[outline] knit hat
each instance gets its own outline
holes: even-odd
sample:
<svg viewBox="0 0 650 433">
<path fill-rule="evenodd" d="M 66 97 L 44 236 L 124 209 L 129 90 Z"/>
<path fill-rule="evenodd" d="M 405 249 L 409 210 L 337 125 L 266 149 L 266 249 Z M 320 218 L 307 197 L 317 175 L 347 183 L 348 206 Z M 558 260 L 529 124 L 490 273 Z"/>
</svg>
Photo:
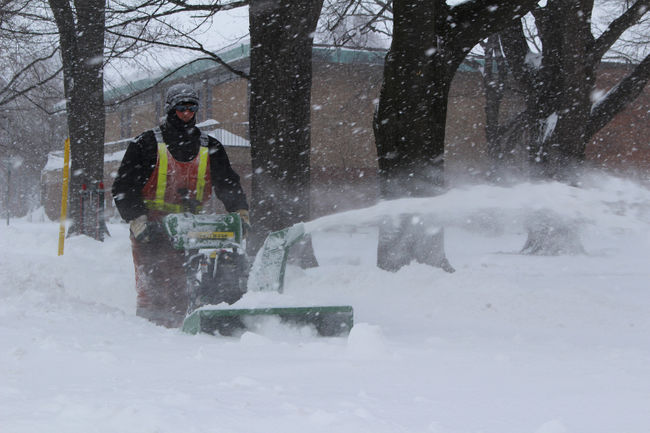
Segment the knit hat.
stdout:
<svg viewBox="0 0 650 433">
<path fill-rule="evenodd" d="M 194 89 L 187 84 L 181 83 L 172 86 L 167 90 L 165 104 L 165 111 L 168 113 L 174 111 L 174 107 L 178 104 L 184 102 L 188 102 L 193 103 L 199 105 L 199 99 L 198 95 Z"/>
</svg>

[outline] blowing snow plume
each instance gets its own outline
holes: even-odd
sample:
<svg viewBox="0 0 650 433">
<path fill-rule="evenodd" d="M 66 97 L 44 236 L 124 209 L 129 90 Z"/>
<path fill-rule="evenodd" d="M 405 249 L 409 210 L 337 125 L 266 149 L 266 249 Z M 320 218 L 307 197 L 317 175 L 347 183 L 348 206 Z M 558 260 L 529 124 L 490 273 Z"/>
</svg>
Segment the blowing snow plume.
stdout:
<svg viewBox="0 0 650 433">
<path fill-rule="evenodd" d="M 600 229 L 635 229 L 643 227 L 650 222 L 650 190 L 632 181 L 613 177 L 605 177 L 598 180 L 586 180 L 583 187 L 575 187 L 557 182 L 523 183 L 509 187 L 478 185 L 452 189 L 444 194 L 429 198 L 408 198 L 381 202 L 371 207 L 325 216 L 305 224 L 305 232 L 326 231 L 333 228 L 349 226 L 378 225 L 383 218 L 397 218 L 408 213 L 426 219 L 431 226 L 458 227 L 490 232 L 513 228 L 518 228 L 538 222 L 542 225 L 544 218 L 552 218 L 579 229 L 597 225 Z"/>
</svg>

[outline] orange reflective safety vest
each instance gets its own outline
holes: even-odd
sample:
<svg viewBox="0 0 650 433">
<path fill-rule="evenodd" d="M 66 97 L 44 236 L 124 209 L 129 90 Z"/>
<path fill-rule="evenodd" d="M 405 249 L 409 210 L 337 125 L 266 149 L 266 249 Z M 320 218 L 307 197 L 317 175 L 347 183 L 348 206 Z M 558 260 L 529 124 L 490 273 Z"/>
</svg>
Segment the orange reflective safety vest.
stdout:
<svg viewBox="0 0 650 433">
<path fill-rule="evenodd" d="M 156 165 L 152 174 L 143 188 L 143 198 L 146 206 L 150 211 L 150 217 L 160 217 L 167 214 L 192 211 L 197 212 L 209 201 L 211 192 L 210 167 L 207 135 L 201 134 L 201 144 L 198 154 L 193 160 L 186 162 L 181 162 L 174 159 L 163 140 L 160 128 L 155 128 L 154 133 L 156 138 L 158 155 Z M 200 206 L 190 207 L 188 203 L 193 203 Z"/>
</svg>

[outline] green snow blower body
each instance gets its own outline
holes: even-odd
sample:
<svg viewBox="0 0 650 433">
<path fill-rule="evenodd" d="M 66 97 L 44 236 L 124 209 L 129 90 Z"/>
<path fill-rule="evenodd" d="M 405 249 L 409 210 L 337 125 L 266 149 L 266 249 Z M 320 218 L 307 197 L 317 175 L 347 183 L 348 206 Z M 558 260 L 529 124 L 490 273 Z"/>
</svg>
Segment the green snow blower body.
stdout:
<svg viewBox="0 0 650 433">
<path fill-rule="evenodd" d="M 353 310 L 351 306 L 276 306 L 249 308 L 232 306 L 247 292 L 273 292 L 282 293 L 286 266 L 289 249 L 305 235 L 304 226 L 300 224 L 270 234 L 259 251 L 251 267 L 245 254 L 242 223 L 238 213 L 215 215 L 182 213 L 168 215 L 163 220 L 164 228 L 176 249 L 185 251 L 187 258 L 187 276 L 190 305 L 182 327 L 183 331 L 191 334 L 204 333 L 228 336 L 240 334 L 247 330 L 256 331 L 270 319 L 297 326 L 312 326 L 322 336 L 346 335 L 353 326 Z"/>
</svg>

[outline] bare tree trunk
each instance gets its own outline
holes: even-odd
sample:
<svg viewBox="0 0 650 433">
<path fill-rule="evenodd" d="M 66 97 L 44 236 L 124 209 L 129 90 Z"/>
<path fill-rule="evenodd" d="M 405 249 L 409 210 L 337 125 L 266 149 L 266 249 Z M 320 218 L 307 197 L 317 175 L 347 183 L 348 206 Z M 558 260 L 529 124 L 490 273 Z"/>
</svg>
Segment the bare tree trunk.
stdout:
<svg viewBox="0 0 650 433">
<path fill-rule="evenodd" d="M 252 164 L 253 170 L 251 212 L 254 229 L 250 243 L 251 252 L 257 251 L 268 233 L 309 219 L 310 203 L 310 106 L 312 71 L 312 54 L 313 36 L 324 0 L 313 0 L 298 2 L 286 0 L 252 0 L 250 6 L 251 54 L 249 115 Z M 309 242 L 306 248 L 302 248 L 300 261 L 303 266 L 313 266 L 317 263 Z"/>
<path fill-rule="evenodd" d="M 444 134 L 450 78 L 448 68 L 439 62 L 444 57 L 432 55 L 422 48 L 432 41 L 436 41 L 436 9 L 430 6 L 428 0 L 422 0 L 409 5 L 402 1 L 394 1 L 394 27 L 392 44 L 385 61 L 384 80 L 375 121 L 375 134 L 378 157 L 380 195 L 382 199 L 393 199 L 405 197 L 425 197 L 439 195 L 444 190 Z M 378 248 L 378 266 L 383 269 L 395 271 L 414 260 L 453 271 L 445 255 L 442 228 L 430 227 L 420 216 L 406 215 L 398 222 L 387 220 L 383 222 L 380 228 Z"/>
<path fill-rule="evenodd" d="M 489 7 L 482 1 L 466 2 L 452 8 L 441 0 L 394 0 L 393 5 L 393 40 L 385 62 L 384 79 L 374 125 L 378 158 L 380 195 L 382 199 L 436 196 L 444 190 L 444 167 L 443 158 L 448 95 L 454 74 L 471 48 L 484 38 L 522 16 L 535 5 L 534 0 L 492 2 Z M 444 251 L 444 233 L 442 228 L 428 223 L 425 217 L 417 215 L 406 215 L 399 221 L 385 220 L 380 228 L 378 251 L 378 266 L 383 269 L 394 271 L 414 260 L 452 272 L 454 268 L 449 264 Z"/>
<path fill-rule="evenodd" d="M 50 7 L 54 15 L 59 32 L 64 74 L 64 89 L 67 105 L 67 120 L 71 146 L 71 174 L 69 216 L 73 221 L 68 234 L 85 234 L 101 241 L 107 232 L 102 212 L 104 203 L 97 200 L 100 196 L 84 197 L 82 190 L 91 191 L 98 189 L 103 181 L 105 117 L 103 91 L 103 61 L 105 14 L 105 2 L 101 0 L 76 0 L 72 3 L 68 0 L 49 0 Z M 89 200 L 85 202 L 88 212 L 84 212 L 81 205 L 83 197 Z"/>
<path fill-rule="evenodd" d="M 528 96 L 525 111 L 520 117 L 523 121 L 515 127 L 530 134 L 524 137 L 530 150 L 529 163 L 531 178 L 539 180 L 553 180 L 576 185 L 585 164 L 587 142 L 627 104 L 636 98 L 650 77 L 650 62 L 647 58 L 594 108 L 590 98 L 595 85 L 596 70 L 604 54 L 625 30 L 636 23 L 648 10 L 650 0 L 637 0 L 596 40 L 591 31 L 591 17 L 594 4 L 593 0 L 549 0 L 545 6 L 535 9 L 534 14 L 543 50 L 538 67 L 531 67 L 529 59 L 535 55 L 529 51 L 521 24 L 511 27 L 500 35 L 508 63 L 515 78 Z M 522 250 L 523 253 L 550 255 L 585 252 L 576 228 L 553 215 L 535 214 L 528 223 L 528 238 Z"/>
<path fill-rule="evenodd" d="M 574 184 L 584 160 L 585 132 L 590 106 L 588 95 L 583 86 L 591 86 L 594 78 L 593 65 L 585 57 L 586 34 L 591 35 L 589 27 L 590 9 L 586 13 L 584 9 L 593 7 L 591 0 L 583 1 L 560 0 L 548 3 L 546 10 L 538 9 L 535 14 L 544 48 L 541 67 L 537 69 L 518 65 L 514 69 L 529 97 L 526 106 L 527 130 L 531 132 L 528 138 L 530 177 L 539 180 L 556 180 Z M 538 212 L 528 218 L 527 225 L 528 237 L 522 250 L 523 254 L 550 255 L 580 253 L 584 251 L 577 229 L 553 214 Z M 512 62 L 514 49 L 520 50 L 515 56 L 523 62 L 528 50 L 523 44 L 524 37 L 522 27 L 512 28 L 504 40 L 504 46 Z"/>
</svg>

